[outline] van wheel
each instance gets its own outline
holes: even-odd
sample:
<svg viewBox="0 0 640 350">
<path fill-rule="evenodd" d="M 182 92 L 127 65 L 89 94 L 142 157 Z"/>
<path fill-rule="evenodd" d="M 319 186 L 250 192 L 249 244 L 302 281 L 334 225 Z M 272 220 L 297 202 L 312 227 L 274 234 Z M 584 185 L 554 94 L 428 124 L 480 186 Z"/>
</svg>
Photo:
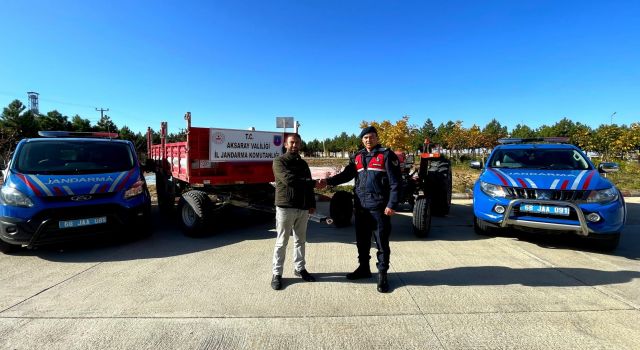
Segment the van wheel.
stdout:
<svg viewBox="0 0 640 350">
<path fill-rule="evenodd" d="M 430 231 L 431 223 L 431 210 L 430 199 L 426 197 L 419 197 L 416 201 L 413 210 L 413 217 L 412 221 L 413 227 L 413 231 L 416 236 L 422 238 L 427 237 Z"/>
<path fill-rule="evenodd" d="M 142 216 L 137 219 L 135 236 L 140 239 L 147 238 L 151 236 L 153 232 L 153 224 L 151 218 L 151 210 L 150 206 L 144 208 L 143 216 Z"/>
<path fill-rule="evenodd" d="M 351 225 L 351 220 L 353 213 L 353 201 L 352 194 L 346 191 L 337 191 L 332 197 L 330 201 L 330 216 L 333 220 L 335 227 L 343 227 Z"/>
<path fill-rule="evenodd" d="M 164 171 L 156 172 L 156 190 L 158 205 L 159 209 L 162 214 L 168 214 L 172 212 L 175 206 L 175 186 L 173 181 L 169 180 L 167 176 Z"/>
<path fill-rule="evenodd" d="M 1 240 L 0 241 L 0 252 L 5 253 L 5 254 L 15 252 L 19 247 L 19 246 L 7 243 Z"/>
<path fill-rule="evenodd" d="M 211 201 L 205 192 L 193 190 L 184 193 L 181 197 L 178 206 L 178 210 L 182 229 L 185 235 L 192 237 L 198 237 L 203 235 L 207 224 L 210 218 Z"/>
</svg>

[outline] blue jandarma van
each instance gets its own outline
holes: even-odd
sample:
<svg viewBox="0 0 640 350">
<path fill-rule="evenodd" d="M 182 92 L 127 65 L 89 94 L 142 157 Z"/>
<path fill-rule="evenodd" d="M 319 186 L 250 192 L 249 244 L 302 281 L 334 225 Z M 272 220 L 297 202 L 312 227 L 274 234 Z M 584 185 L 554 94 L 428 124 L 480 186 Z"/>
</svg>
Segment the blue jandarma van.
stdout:
<svg viewBox="0 0 640 350">
<path fill-rule="evenodd" d="M 149 234 L 150 226 L 149 220 L 151 204 L 150 196 L 134 146 L 130 141 L 116 139 L 117 134 L 111 133 L 50 132 L 39 132 L 41 137 L 20 140 L 7 167 L 3 172 L 4 182 L 0 190 L 0 251 L 6 253 L 21 247 L 32 247 L 101 235 L 119 233 L 132 236 Z"/>
</svg>

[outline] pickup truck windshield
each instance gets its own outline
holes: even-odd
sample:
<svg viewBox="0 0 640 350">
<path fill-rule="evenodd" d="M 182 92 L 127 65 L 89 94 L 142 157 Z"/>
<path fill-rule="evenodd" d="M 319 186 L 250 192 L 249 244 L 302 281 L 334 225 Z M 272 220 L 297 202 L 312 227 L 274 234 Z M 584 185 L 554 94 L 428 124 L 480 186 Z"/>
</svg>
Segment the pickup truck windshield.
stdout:
<svg viewBox="0 0 640 350">
<path fill-rule="evenodd" d="M 537 169 L 577 170 L 585 170 L 590 169 L 590 165 L 578 150 L 565 148 L 559 149 L 552 149 L 546 148 L 542 149 L 534 148 L 524 148 L 522 149 L 506 149 L 496 150 L 490 161 L 490 166 L 496 168 L 514 168 Z"/>
<path fill-rule="evenodd" d="M 30 174 L 72 174 L 105 173 L 126 171 L 132 169 L 134 165 L 134 158 L 130 149 L 127 144 L 118 142 L 87 140 L 77 141 L 57 140 L 51 140 L 35 141 L 26 143 L 20 148 L 16 160 L 15 169 L 21 173 Z"/>
</svg>

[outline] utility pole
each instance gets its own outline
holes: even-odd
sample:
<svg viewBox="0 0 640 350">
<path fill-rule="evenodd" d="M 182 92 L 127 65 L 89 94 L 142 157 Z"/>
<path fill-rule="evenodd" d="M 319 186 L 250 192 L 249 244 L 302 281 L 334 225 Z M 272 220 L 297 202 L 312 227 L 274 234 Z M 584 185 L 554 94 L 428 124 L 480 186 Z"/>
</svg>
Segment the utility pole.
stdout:
<svg viewBox="0 0 640 350">
<path fill-rule="evenodd" d="M 105 109 L 101 108 L 100 109 L 96 108 L 96 111 L 100 111 L 101 115 L 101 121 L 104 115 L 104 112 L 109 111 L 109 108 Z"/>
</svg>

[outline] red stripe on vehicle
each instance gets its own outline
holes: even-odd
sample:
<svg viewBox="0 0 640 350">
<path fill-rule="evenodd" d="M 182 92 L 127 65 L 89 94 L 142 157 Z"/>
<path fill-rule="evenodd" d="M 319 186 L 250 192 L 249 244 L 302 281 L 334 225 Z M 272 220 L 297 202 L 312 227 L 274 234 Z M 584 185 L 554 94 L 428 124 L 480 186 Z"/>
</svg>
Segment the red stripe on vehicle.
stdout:
<svg viewBox="0 0 640 350">
<path fill-rule="evenodd" d="M 503 185 L 508 186 L 508 182 L 506 180 L 501 174 L 496 171 L 492 169 L 489 169 L 495 174 L 496 174 L 499 179 L 500 179 L 503 184 Z"/>
<path fill-rule="evenodd" d="M 107 191 L 108 187 L 108 186 L 109 185 L 105 184 L 102 186 L 101 187 L 98 192 L 103 193 Z"/>
<path fill-rule="evenodd" d="M 561 190 L 565 190 L 568 185 L 569 181 L 570 180 L 564 180 L 561 186 Z"/>
<path fill-rule="evenodd" d="M 595 169 L 594 171 L 593 169 L 587 177 L 582 187 L 583 190 L 587 189 L 589 185 L 591 180 L 595 173 Z"/>
<path fill-rule="evenodd" d="M 56 194 L 57 195 L 61 196 L 65 194 L 60 189 L 59 187 L 53 187 L 53 189 Z"/>
<path fill-rule="evenodd" d="M 36 196 L 41 196 L 41 193 L 39 189 L 34 185 L 22 174 L 15 174 L 36 194 Z"/>
<path fill-rule="evenodd" d="M 130 170 L 124 180 L 122 180 L 120 184 L 117 186 L 116 191 L 117 192 L 121 191 L 123 187 L 124 187 L 128 180 L 131 176 L 133 173 L 135 169 L 131 169 L 133 170 Z"/>
<path fill-rule="evenodd" d="M 517 180 L 521 185 L 523 188 L 527 188 L 527 185 L 525 181 L 520 178 L 517 178 Z"/>
</svg>

